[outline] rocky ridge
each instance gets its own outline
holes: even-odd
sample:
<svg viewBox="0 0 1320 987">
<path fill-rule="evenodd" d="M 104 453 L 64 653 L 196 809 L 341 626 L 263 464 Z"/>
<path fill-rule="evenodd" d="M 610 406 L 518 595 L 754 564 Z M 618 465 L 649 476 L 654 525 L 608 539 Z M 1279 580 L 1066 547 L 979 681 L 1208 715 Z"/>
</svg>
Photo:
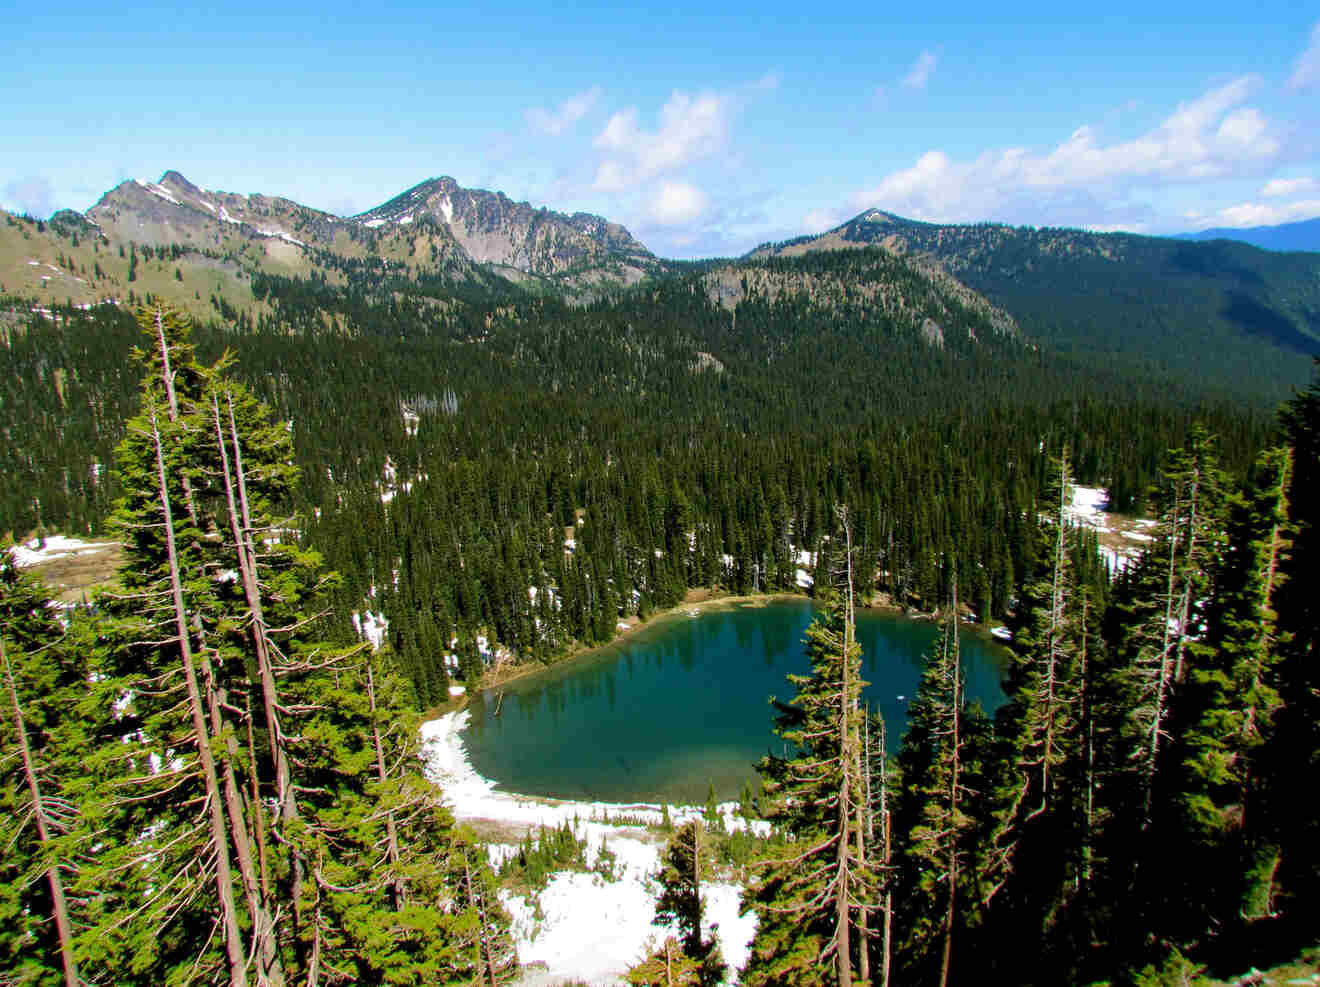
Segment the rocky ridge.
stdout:
<svg viewBox="0 0 1320 987">
<path fill-rule="evenodd" d="M 461 187 L 452 177 L 431 178 L 351 220 L 371 229 L 404 227 L 427 216 L 442 222 L 474 261 L 527 274 L 554 276 L 611 266 L 624 283 L 633 283 L 661 267 L 658 259 L 622 226 L 590 213 L 563 214 L 511 200 L 502 193 Z"/>
<path fill-rule="evenodd" d="M 207 191 L 171 169 L 157 181 L 127 180 L 108 192 L 85 215 L 105 236 L 155 246 L 179 244 L 227 252 L 245 244 L 260 244 L 266 253 L 287 253 L 284 247 L 354 256 L 372 252 L 409 258 L 424 273 L 428 257 L 438 268 L 452 274 L 454 263 L 486 266 L 513 281 L 541 278 L 568 279 L 570 284 L 633 283 L 664 266 L 622 226 L 586 212 L 567 215 L 513 201 L 501 193 L 461 187 L 452 177 L 430 179 L 357 216 L 341 217 L 280 197 Z"/>
</svg>

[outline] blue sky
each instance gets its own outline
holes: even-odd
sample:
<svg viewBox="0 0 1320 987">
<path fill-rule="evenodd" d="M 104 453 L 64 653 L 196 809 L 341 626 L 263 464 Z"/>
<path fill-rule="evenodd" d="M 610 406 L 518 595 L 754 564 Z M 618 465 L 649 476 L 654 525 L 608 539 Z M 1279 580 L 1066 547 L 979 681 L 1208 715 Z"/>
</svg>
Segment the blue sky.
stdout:
<svg viewBox="0 0 1320 987">
<path fill-rule="evenodd" d="M 192 9 L 145 5 L 3 3 L 8 52 L 0 86 L 0 205 L 41 215 L 62 207 L 86 209 L 117 182 L 175 169 L 206 189 L 282 195 L 340 214 L 363 211 L 427 177 L 442 175 L 558 210 L 597 212 L 626 225 L 658 254 L 680 257 L 741 253 L 759 242 L 823 230 L 871 206 L 930 221 L 992 221 L 1160 232 L 1283 222 L 1320 215 L 1320 11 L 1287 4 L 1111 3 L 1100 13 L 1055 2 L 1002 6 L 949 0 L 928 14 L 919 3 L 891 13 L 884 4 L 678 3 L 653 16 L 610 4 L 502 4 L 492 11 L 395 4 L 229 5 Z"/>
</svg>

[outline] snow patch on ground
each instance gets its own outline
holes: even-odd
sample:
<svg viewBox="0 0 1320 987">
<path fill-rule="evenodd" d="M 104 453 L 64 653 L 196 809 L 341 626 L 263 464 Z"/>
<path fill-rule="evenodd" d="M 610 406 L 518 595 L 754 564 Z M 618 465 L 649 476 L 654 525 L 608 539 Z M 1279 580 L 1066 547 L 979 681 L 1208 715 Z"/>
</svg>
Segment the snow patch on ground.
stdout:
<svg viewBox="0 0 1320 987">
<path fill-rule="evenodd" d="M 36 537 L 28 542 L 14 545 L 11 550 L 16 565 L 21 568 L 32 566 L 55 559 L 82 554 L 102 551 L 117 543 L 100 542 L 96 543 L 84 541 L 80 539 L 61 535 L 46 536 L 44 548 Z"/>
<path fill-rule="evenodd" d="M 384 642 L 388 629 L 388 623 L 383 614 L 376 614 L 370 611 L 362 613 L 353 612 L 351 617 L 354 628 L 360 637 L 370 642 L 374 651 L 378 650 Z"/>
<path fill-rule="evenodd" d="M 304 242 L 293 237 L 284 231 L 276 230 L 259 229 L 258 233 L 263 236 L 280 239 L 292 244 L 302 247 L 307 247 Z"/>
<path fill-rule="evenodd" d="M 1103 488 L 1074 485 L 1071 505 L 1065 507 L 1065 513 L 1070 523 L 1093 530 L 1102 536 L 1100 540 L 1099 552 L 1115 575 L 1131 564 L 1143 549 L 1145 543 L 1153 541 L 1153 535 L 1148 532 L 1157 522 L 1149 519 L 1130 519 L 1114 516 L 1108 513 L 1109 501 L 1108 492 Z"/>
<path fill-rule="evenodd" d="M 495 791 L 495 783 L 478 775 L 468 760 L 461 736 L 471 714 L 466 710 L 426 722 L 420 728 L 425 774 L 440 786 L 457 819 L 492 820 L 531 827 L 569 824 L 588 845 L 588 860 L 595 860 L 603 845 L 614 854 L 618 881 L 605 881 L 600 875 L 566 871 L 555 874 L 539 897 L 542 920 L 535 919 L 535 903 L 520 895 L 503 896 L 513 921 L 513 933 L 522 963 L 545 963 L 545 976 L 528 978 L 530 983 L 558 984 L 566 980 L 582 981 L 597 987 L 620 985 L 625 971 L 643 958 L 649 941 L 663 932 L 653 925 L 655 891 L 649 878 L 658 870 L 660 848 L 635 827 L 611 825 L 603 820 L 620 813 L 659 824 L 664 812 L 659 805 L 557 801 Z M 717 926 L 724 958 L 735 971 L 745 963 L 756 922 L 754 914 L 739 916 L 741 888 L 733 884 L 707 884 L 707 921 Z M 749 824 L 735 813 L 737 803 L 719 806 L 727 828 L 742 828 Z M 677 823 L 702 816 L 701 807 L 671 807 L 670 818 Z M 757 821 L 749 825 L 765 833 L 767 824 Z M 491 848 L 492 856 L 509 852 Z"/>
<path fill-rule="evenodd" d="M 1106 524 L 1106 513 L 1109 502 L 1108 492 L 1103 488 L 1079 486 L 1074 485 L 1072 503 L 1065 511 L 1070 520 L 1074 523 L 1082 524 L 1100 530 L 1108 530 Z"/>
</svg>

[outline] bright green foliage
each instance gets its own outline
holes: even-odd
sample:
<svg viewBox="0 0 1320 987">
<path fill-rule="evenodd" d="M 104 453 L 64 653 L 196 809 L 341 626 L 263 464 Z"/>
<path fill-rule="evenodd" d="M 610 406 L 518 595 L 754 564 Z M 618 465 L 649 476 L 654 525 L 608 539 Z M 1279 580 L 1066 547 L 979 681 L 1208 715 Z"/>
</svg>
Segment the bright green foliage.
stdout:
<svg viewBox="0 0 1320 987">
<path fill-rule="evenodd" d="M 643 961 L 630 969 L 626 975 L 627 982 L 634 987 L 701 987 L 714 981 L 705 980 L 702 965 L 685 953 L 677 938 L 669 936 Z"/>
<path fill-rule="evenodd" d="M 895 930 L 899 964 L 913 979 L 933 983 L 949 965 L 955 933 L 968 925 L 982 894 L 979 882 L 982 867 L 977 837 L 982 807 L 977 795 L 985 790 L 983 759 L 989 724 L 978 706 L 967 706 L 958 638 L 957 615 L 946 616 L 940 639 L 925 658 L 918 690 L 909 706 L 908 727 L 898 757 L 901 784 L 894 810 L 894 840 L 898 870 L 895 897 Z"/>
<path fill-rule="evenodd" d="M 787 676 L 797 692 L 791 705 L 772 701 L 778 711 L 775 733 L 788 744 L 789 757 L 766 756 L 758 765 L 763 791 L 760 803 L 763 814 L 788 840 L 772 846 L 766 857 L 752 864 L 752 877 L 744 893 L 743 908 L 757 911 L 758 925 L 741 982 L 750 985 L 808 985 L 837 983 L 837 962 L 830 954 L 838 929 L 839 895 L 846 896 L 849 913 L 874 900 L 875 877 L 872 868 L 855 853 L 854 802 L 863 795 L 855 779 L 845 803 L 842 798 L 845 771 L 858 780 L 857 758 L 862 714 L 857 704 L 860 693 L 860 652 L 850 632 L 849 616 L 842 601 L 837 601 L 807 629 L 806 648 L 813 674 Z"/>
<path fill-rule="evenodd" d="M 542 889 L 553 872 L 566 869 L 587 870 L 587 843 L 577 836 L 571 824 L 565 821 L 557 827 L 541 828 L 534 834 L 529 832 L 518 849 L 498 870 L 501 879 L 523 889 Z"/>
<path fill-rule="evenodd" d="M 75 874 L 78 842 L 84 830 L 78 807 L 87 786 L 84 756 L 95 741 L 87 716 L 106 695 L 100 682 L 89 681 L 91 648 L 84 623 L 66 629 L 48 603 L 49 595 L 38 580 L 19 574 L 8 547 L 0 545 L 0 639 L 4 660 L 0 664 L 0 849 L 0 967 L 21 984 L 43 985 L 65 982 L 47 869 L 56 866 L 65 889 Z M 25 742 L 41 804 L 31 791 L 20 749 Z"/>
<path fill-rule="evenodd" d="M 492 982 L 504 983 L 517 964 L 485 853 L 457 830 L 436 789 L 413 770 L 387 770 L 381 780 L 370 726 L 379 732 L 386 765 L 417 763 L 417 717 L 402 704 L 398 677 L 381 681 L 379 657 L 361 654 L 360 665 L 317 680 L 320 690 L 306 697 L 323 709 L 305 721 L 299 759 L 305 756 L 320 769 L 299 775 L 318 790 L 300 803 L 300 843 L 309 862 L 302 912 L 310 918 L 302 932 L 307 955 L 319 957 L 326 983 L 434 984 Z M 370 690 L 366 678 L 367 664 L 374 665 Z"/>
<path fill-rule="evenodd" d="M 75 883 L 89 969 L 115 970 L 115 983 L 238 982 L 228 928 L 234 928 L 246 975 L 278 983 L 501 983 L 516 969 L 516 958 L 484 854 L 458 832 L 434 788 L 417 773 L 417 722 L 410 689 L 382 655 L 321 638 L 342 626 L 320 618 L 325 589 L 332 584 L 315 554 L 291 543 L 291 523 L 275 512 L 287 505 L 295 478 L 288 432 L 218 368 L 201 368 L 190 356 L 187 325 L 163 310 L 144 313 L 143 327 L 156 344 L 148 358 L 140 416 L 131 422 L 117 462 L 124 495 L 115 519 L 125 543 L 125 595 L 110 601 L 100 628 L 114 652 L 101 688 L 122 699 L 115 714 L 98 710 L 109 743 L 87 745 L 87 765 L 102 785 L 82 803 L 82 826 L 95 833 L 94 849 Z"/>
</svg>

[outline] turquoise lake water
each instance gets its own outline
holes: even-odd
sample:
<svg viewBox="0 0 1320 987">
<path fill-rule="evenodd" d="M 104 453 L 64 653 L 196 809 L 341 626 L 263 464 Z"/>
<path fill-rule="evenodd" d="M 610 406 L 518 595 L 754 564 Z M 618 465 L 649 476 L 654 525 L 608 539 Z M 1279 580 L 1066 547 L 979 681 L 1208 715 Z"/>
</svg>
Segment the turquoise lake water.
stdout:
<svg viewBox="0 0 1320 987">
<path fill-rule="evenodd" d="M 771 694 L 790 701 L 794 693 L 784 675 L 810 671 L 801 640 L 815 610 L 806 600 L 728 607 L 666 618 L 599 652 L 474 697 L 464 741 L 474 770 L 509 791 L 584 800 L 702 802 L 711 783 L 722 800 L 736 798 L 746 782 L 755 782 L 754 763 L 770 748 L 781 752 L 784 744 L 772 734 Z M 868 702 L 884 714 L 892 750 L 896 748 L 919 677 L 921 657 L 939 636 L 935 623 L 860 610 L 856 621 Z M 984 635 L 965 633 L 961 638 L 968 695 L 992 710 L 1002 703 L 1000 673 L 1003 650 Z"/>
</svg>

